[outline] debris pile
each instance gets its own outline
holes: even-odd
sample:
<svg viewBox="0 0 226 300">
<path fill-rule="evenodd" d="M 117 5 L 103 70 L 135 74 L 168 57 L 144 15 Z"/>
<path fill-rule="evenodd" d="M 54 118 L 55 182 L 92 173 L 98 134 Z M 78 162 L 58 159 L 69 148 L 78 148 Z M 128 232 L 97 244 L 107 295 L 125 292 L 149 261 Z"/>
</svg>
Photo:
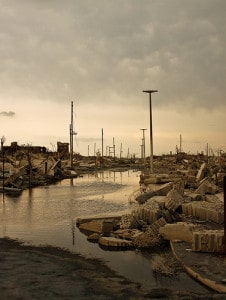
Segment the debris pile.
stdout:
<svg viewBox="0 0 226 300">
<path fill-rule="evenodd" d="M 51 184 L 58 180 L 65 178 L 72 177 L 76 177 L 77 175 L 75 171 L 69 169 L 68 161 L 64 161 L 57 158 L 46 153 L 31 153 L 19 152 L 12 156 L 7 155 L 4 157 L 4 161 L 0 162 L 0 167 L 1 177 L 2 183 L 0 188 L 3 190 L 3 168 L 4 170 L 4 192 L 20 192 L 24 189 L 29 188 L 36 186 Z"/>
<path fill-rule="evenodd" d="M 85 234 L 89 236 L 95 231 L 99 236 L 94 240 L 102 246 L 115 249 L 126 249 L 132 247 L 138 249 L 154 249 L 166 245 L 168 241 L 179 240 L 191 243 L 192 250 L 202 252 L 213 252 L 222 253 L 224 246 L 223 230 L 224 214 L 224 207 L 222 190 L 225 173 L 225 163 L 220 165 L 218 164 L 202 162 L 183 160 L 181 165 L 175 164 L 171 170 L 170 174 L 142 174 L 140 177 L 140 188 L 139 195 L 136 191 L 135 199 L 140 206 L 129 214 L 123 215 L 116 221 L 113 217 L 111 226 L 108 226 L 109 231 L 104 230 L 98 231 L 93 229 Z M 97 222 L 102 222 L 102 228 L 106 221 L 104 217 Z M 81 229 L 83 228 L 77 221 L 77 226 Z M 156 162 L 160 167 L 160 160 Z"/>
</svg>

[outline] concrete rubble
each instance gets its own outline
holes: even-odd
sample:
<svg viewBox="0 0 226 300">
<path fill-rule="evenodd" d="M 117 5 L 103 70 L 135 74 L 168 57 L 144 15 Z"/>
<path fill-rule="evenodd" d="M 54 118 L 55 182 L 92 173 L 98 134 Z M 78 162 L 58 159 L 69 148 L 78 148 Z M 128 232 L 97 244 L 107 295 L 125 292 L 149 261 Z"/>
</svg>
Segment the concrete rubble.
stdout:
<svg viewBox="0 0 226 300">
<path fill-rule="evenodd" d="M 135 158 L 124 158 L 120 159 L 115 157 L 102 157 L 99 155 L 86 157 L 79 154 L 74 154 L 72 161 L 70 156 L 68 143 L 59 143 L 59 148 L 57 152 L 48 152 L 46 148 L 44 147 L 26 145 L 19 146 L 15 141 L 9 146 L 4 146 L 0 153 L 0 192 L 9 193 L 18 193 L 25 189 L 43 185 L 47 185 L 66 178 L 72 178 L 80 176 L 85 173 L 93 172 L 106 169 L 123 170 L 127 170 L 133 168 L 139 168 L 139 164 L 136 164 Z M 3 187 L 3 181 L 4 183 L 4 190 Z"/>
<path fill-rule="evenodd" d="M 159 166 L 159 170 L 164 170 L 164 173 L 146 174 L 142 173 L 140 177 L 140 191 L 136 194 L 135 199 L 140 206 L 129 214 L 123 215 L 113 224 L 109 225 L 109 232 L 102 230 L 96 242 L 108 248 L 119 249 L 124 249 L 133 247 L 135 249 L 152 249 L 164 246 L 167 242 L 178 240 L 191 243 L 191 247 L 193 251 L 201 252 L 222 253 L 224 250 L 224 234 L 223 230 L 224 216 L 223 189 L 223 179 L 226 174 L 226 168 L 225 159 L 209 158 L 208 162 L 196 159 L 192 157 L 191 161 L 183 159 L 180 164 L 170 164 L 170 174 L 166 174 L 166 163 L 171 163 L 165 159 L 161 165 L 159 160 L 155 161 L 155 166 Z M 96 226 L 95 224 L 88 235 L 89 237 Z M 106 221 L 103 216 L 102 223 L 103 228 Z M 85 227 L 77 225 L 81 229 Z M 98 221 L 93 220 L 94 223 Z"/>
<path fill-rule="evenodd" d="M 154 173 L 150 174 L 147 167 L 149 166 L 147 158 L 145 166 L 142 159 L 128 159 L 96 156 L 90 157 L 83 157 L 78 154 L 73 157 L 73 164 L 71 165 L 67 144 L 59 143 L 59 152 L 49 152 L 41 147 L 19 147 L 16 143 L 12 143 L 11 147 L 5 147 L 0 160 L 0 191 L 9 192 L 20 192 L 24 189 L 40 185 L 46 185 L 65 178 L 71 178 L 79 176 L 86 172 L 108 169 L 120 170 L 131 169 L 141 170 L 139 189 L 130 200 L 138 203 L 139 207 L 129 214 L 120 216 L 85 219 L 76 220 L 77 225 L 81 231 L 86 232 L 90 241 L 98 241 L 103 247 L 124 248 L 154 248 L 163 245 L 170 240 L 180 240 L 191 241 L 193 251 L 221 252 L 223 245 L 222 229 L 224 221 L 224 207 L 222 199 L 223 179 L 226 173 L 226 155 L 207 157 L 203 155 L 188 155 L 184 153 L 154 157 Z"/>
</svg>

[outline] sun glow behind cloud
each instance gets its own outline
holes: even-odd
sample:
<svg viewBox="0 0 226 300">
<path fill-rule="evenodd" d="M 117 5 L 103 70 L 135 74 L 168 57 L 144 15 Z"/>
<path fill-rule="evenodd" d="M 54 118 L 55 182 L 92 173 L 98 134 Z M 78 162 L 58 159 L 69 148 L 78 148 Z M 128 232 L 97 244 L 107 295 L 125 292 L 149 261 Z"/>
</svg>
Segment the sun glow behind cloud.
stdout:
<svg viewBox="0 0 226 300">
<path fill-rule="evenodd" d="M 224 13 L 226 6 L 225 0 L 197 0 L 183 1 L 173 0 L 169 3 L 163 0 L 153 1 L 145 0 L 141 2 L 132 0 L 116 1 L 96 0 L 94 6 L 91 0 L 67 1 L 3 0 L 0 5 L 0 60 L 1 64 L 0 77 L 0 111 L 5 113 L 14 112 L 15 116 L 0 115 L 0 134 L 6 135 L 6 144 L 15 141 L 50 146 L 59 140 L 63 142 L 69 141 L 70 102 L 74 100 L 75 112 L 75 129 L 79 152 L 86 154 L 88 145 L 100 143 L 102 127 L 104 131 L 105 145 L 110 145 L 114 136 L 118 149 L 121 143 L 125 149 L 130 148 L 131 152 L 139 153 L 142 135 L 140 128 L 146 128 L 147 148 L 149 144 L 149 114 L 148 97 L 141 92 L 145 89 L 159 89 L 158 93 L 153 96 L 153 119 L 154 153 L 165 153 L 175 150 L 181 133 L 183 138 L 183 150 L 192 152 L 203 151 L 207 142 L 215 149 L 225 146 L 225 117 L 226 112 L 225 97 L 226 90 L 225 79 L 225 53 L 226 41 L 224 37 L 226 24 Z"/>
</svg>

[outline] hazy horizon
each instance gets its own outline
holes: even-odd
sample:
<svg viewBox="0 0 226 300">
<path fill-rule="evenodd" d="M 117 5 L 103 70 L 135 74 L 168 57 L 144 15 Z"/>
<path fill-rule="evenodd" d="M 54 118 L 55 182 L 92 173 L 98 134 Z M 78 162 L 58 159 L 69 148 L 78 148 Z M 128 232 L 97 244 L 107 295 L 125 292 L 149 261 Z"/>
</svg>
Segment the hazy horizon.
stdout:
<svg viewBox="0 0 226 300">
<path fill-rule="evenodd" d="M 124 157 L 129 152 L 140 157 L 142 133 L 141 128 L 145 128 L 146 154 L 149 155 L 149 96 L 142 90 L 153 89 L 159 90 L 152 97 L 153 136 L 154 154 L 174 153 L 182 134 L 182 151 L 192 153 L 205 152 L 207 144 L 215 154 L 220 149 L 226 152 L 226 142 L 225 138 L 226 126 L 225 76 L 226 72 L 225 34 L 226 24 L 225 16 L 226 2 L 222 0 L 145 0 L 141 1 L 129 0 L 96 0 L 95 4 L 90 0 L 50 0 L 46 1 L 28 0 L 0 0 L 0 60 L 1 64 L 0 77 L 0 137 L 5 136 L 7 146 L 16 141 L 20 144 L 28 144 L 45 146 L 51 150 L 59 142 L 69 142 L 69 132 L 71 100 L 74 104 L 74 129 L 77 133 L 74 143 L 74 150 L 84 155 L 88 155 L 88 145 L 91 155 L 96 144 L 96 150 L 101 149 L 101 130 L 104 129 L 104 150 L 113 144 L 114 137 L 117 156 L 122 143 Z"/>
</svg>

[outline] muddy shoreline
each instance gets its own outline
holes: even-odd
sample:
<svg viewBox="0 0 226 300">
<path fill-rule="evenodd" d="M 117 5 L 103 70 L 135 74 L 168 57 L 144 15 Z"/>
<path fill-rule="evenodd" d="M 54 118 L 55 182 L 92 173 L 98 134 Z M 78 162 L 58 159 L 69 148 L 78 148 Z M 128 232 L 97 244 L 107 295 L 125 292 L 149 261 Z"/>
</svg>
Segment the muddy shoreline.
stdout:
<svg viewBox="0 0 226 300">
<path fill-rule="evenodd" d="M 21 242 L 7 238 L 0 238 L 0 291 L 1 299 L 100 299 L 224 299 L 217 295 L 199 295 L 188 293 L 182 293 L 179 291 L 173 291 L 169 289 L 153 289 L 149 291 L 144 291 L 139 283 L 134 283 L 119 275 L 107 267 L 101 260 L 85 258 L 78 254 L 69 252 L 68 250 L 50 246 L 37 246 L 23 245 Z"/>
</svg>

